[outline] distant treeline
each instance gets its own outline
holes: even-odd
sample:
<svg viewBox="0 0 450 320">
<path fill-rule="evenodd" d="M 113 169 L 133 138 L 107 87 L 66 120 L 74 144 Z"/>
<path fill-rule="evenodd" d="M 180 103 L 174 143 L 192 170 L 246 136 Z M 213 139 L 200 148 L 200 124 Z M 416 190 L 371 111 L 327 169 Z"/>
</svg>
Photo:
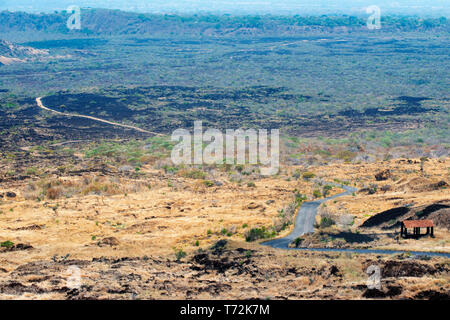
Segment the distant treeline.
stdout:
<svg viewBox="0 0 450 320">
<path fill-rule="evenodd" d="M 367 16 L 333 15 L 309 16 L 279 16 L 265 15 L 259 16 L 199 15 L 140 14 L 116 10 L 96 9 L 83 9 L 81 13 L 81 30 L 69 30 L 65 24 L 71 14 L 65 11 L 57 12 L 50 14 L 33 14 L 21 12 L 0 11 L 0 33 L 23 32 L 69 33 L 105 35 L 119 35 L 123 34 L 180 35 L 190 34 L 195 35 L 209 35 L 214 36 L 239 34 L 250 35 L 267 34 L 288 35 L 306 31 L 318 31 L 323 32 L 367 30 L 366 24 Z M 422 18 L 415 16 L 381 16 L 382 29 L 376 32 L 393 31 L 425 31 L 429 30 L 442 31 L 450 31 L 450 21 L 444 17 L 438 18 Z"/>
</svg>

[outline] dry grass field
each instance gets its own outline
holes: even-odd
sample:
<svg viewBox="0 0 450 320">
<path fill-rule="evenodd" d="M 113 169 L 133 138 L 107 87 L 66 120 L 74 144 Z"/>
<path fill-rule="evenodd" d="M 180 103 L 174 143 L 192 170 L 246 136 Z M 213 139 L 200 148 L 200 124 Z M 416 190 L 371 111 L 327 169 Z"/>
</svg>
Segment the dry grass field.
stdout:
<svg viewBox="0 0 450 320">
<path fill-rule="evenodd" d="M 406 255 L 371 255 L 344 253 L 326 253 L 271 249 L 259 244 L 263 239 L 252 242 L 245 241 L 251 229 L 263 229 L 264 238 L 283 237 L 291 231 L 294 216 L 288 216 L 299 193 L 308 201 L 314 199 L 314 192 L 325 182 L 344 182 L 360 190 L 352 195 L 329 201 L 319 209 L 317 232 L 309 236 L 310 247 L 355 247 L 450 252 L 450 237 L 448 227 L 449 209 L 444 206 L 436 217 L 435 238 L 407 239 L 396 240 L 383 234 L 387 232 L 379 226 L 367 230 L 360 226 L 366 219 L 386 210 L 407 205 L 412 208 L 440 203 L 448 206 L 450 198 L 448 186 L 437 182 L 449 180 L 450 159 L 430 159 L 421 172 L 419 160 L 396 159 L 383 162 L 359 164 L 339 163 L 306 168 L 316 176 L 306 179 L 297 173 L 307 171 L 302 167 L 284 167 L 278 176 L 266 178 L 251 174 L 238 181 L 229 178 L 235 174 L 212 169 L 201 175 L 195 170 L 187 170 L 173 174 L 148 166 L 142 168 L 143 177 L 133 178 L 97 173 L 68 176 L 60 175 L 40 180 L 3 183 L 0 192 L 3 196 L 0 206 L 0 240 L 3 246 L 0 250 L 0 297 L 5 298 L 61 299 L 108 298 L 172 299 L 257 298 L 286 299 L 311 298 L 340 299 L 353 298 L 449 298 L 449 259 L 436 257 L 428 259 Z M 367 290 L 365 270 L 370 263 L 384 266 L 382 290 Z M 337 235 L 344 231 L 355 235 L 380 234 L 378 238 L 363 244 L 337 239 L 324 242 L 320 234 Z M 320 226 L 320 215 L 328 214 L 338 221 L 340 216 L 351 215 L 354 221 L 344 228 L 339 223 L 323 230 Z M 67 287 L 68 267 L 74 265 L 81 269 L 82 287 L 77 289 Z M 387 169 L 391 172 L 386 180 L 376 181 L 374 174 Z M 343 190 L 335 186 L 329 194 L 339 193 Z M 41 188 L 46 188 L 45 196 L 39 197 Z M 387 231 L 396 233 L 398 227 Z"/>
</svg>

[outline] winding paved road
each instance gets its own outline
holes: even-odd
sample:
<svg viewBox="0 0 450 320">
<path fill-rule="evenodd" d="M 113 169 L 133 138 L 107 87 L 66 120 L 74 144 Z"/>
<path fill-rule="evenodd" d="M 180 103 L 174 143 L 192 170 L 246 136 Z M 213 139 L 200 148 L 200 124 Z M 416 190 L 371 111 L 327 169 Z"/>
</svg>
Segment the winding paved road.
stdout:
<svg viewBox="0 0 450 320">
<path fill-rule="evenodd" d="M 297 238 L 304 234 L 314 232 L 314 225 L 315 219 L 319 206 L 323 203 L 329 200 L 350 194 L 358 190 L 354 188 L 346 186 L 339 186 L 347 191 L 342 193 L 323 199 L 310 202 L 306 202 L 302 204 L 297 214 L 293 231 L 287 237 L 272 240 L 261 243 L 263 245 L 269 246 L 278 249 L 286 249 L 310 251 L 333 252 L 369 253 L 370 254 L 391 254 L 410 253 L 416 255 L 438 256 L 450 258 L 450 253 L 427 252 L 392 250 L 362 249 L 352 249 L 330 248 L 290 248 L 289 244 Z"/>
<path fill-rule="evenodd" d="M 310 202 L 306 202 L 302 204 L 297 214 L 293 231 L 287 237 L 271 240 L 261 244 L 264 245 L 279 249 L 288 249 L 314 251 L 333 251 L 346 252 L 365 253 L 384 254 L 403 253 L 408 252 L 413 254 L 450 257 L 450 253 L 422 252 L 396 251 L 384 250 L 360 249 L 307 248 L 289 248 L 290 243 L 301 235 L 314 232 L 314 223 L 318 208 L 322 203 L 335 198 L 351 194 L 353 192 L 358 191 L 355 188 L 347 186 L 339 186 L 347 191 L 336 195 L 322 199 Z M 65 113 L 50 109 L 44 106 L 42 102 L 42 97 L 38 97 L 36 100 L 38 107 L 44 110 L 52 112 L 63 116 L 84 118 L 120 127 L 132 129 L 144 133 L 152 134 L 161 136 L 161 134 L 149 131 L 133 126 L 121 124 L 90 116 Z"/>
<path fill-rule="evenodd" d="M 112 125 L 135 130 L 144 133 L 152 134 L 161 136 L 161 134 L 145 130 L 134 126 L 121 124 L 119 123 L 113 122 L 99 118 L 90 116 L 81 115 L 66 113 L 60 112 L 49 108 L 43 105 L 42 101 L 42 97 L 37 97 L 36 100 L 38 107 L 44 110 L 52 112 L 61 115 L 71 117 L 75 117 L 84 118 L 104 123 Z"/>
<path fill-rule="evenodd" d="M 283 238 L 271 240 L 262 244 L 267 245 L 276 248 L 287 249 L 289 244 L 295 239 L 304 234 L 314 232 L 314 223 L 318 208 L 321 204 L 329 200 L 339 197 L 351 194 L 353 192 L 358 191 L 355 188 L 346 186 L 339 186 L 347 191 L 333 196 L 318 200 L 310 202 L 306 202 L 302 204 L 298 212 L 296 217 L 293 231 L 287 236 Z"/>
</svg>

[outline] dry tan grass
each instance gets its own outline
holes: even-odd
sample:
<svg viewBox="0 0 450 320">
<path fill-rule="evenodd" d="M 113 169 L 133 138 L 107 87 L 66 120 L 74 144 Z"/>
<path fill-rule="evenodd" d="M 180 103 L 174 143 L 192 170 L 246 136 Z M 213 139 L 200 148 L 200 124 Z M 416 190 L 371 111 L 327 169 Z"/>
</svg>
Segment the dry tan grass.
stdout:
<svg viewBox="0 0 450 320">
<path fill-rule="evenodd" d="M 332 297 L 339 286 L 343 287 L 339 297 L 354 297 L 355 293 L 351 286 L 363 282 L 366 277 L 361 267 L 361 258 L 355 259 L 344 254 L 313 254 L 278 250 L 262 247 L 256 243 L 246 243 L 244 237 L 249 228 L 264 226 L 268 228 L 276 223 L 281 209 L 286 208 L 293 198 L 294 189 L 312 199 L 312 192 L 316 187 L 313 180 L 293 179 L 292 174 L 301 167 L 283 168 L 281 175 L 268 178 L 254 179 L 255 187 L 250 187 L 245 183 L 230 182 L 227 172 L 216 172 L 214 178 L 223 185 L 209 187 L 200 179 L 185 178 L 183 174 L 175 175 L 164 175 L 161 171 L 146 168 L 147 178 L 140 180 L 111 177 L 69 177 L 34 183 L 35 188 L 18 185 L 14 190 L 19 196 L 13 199 L 4 199 L 0 205 L 0 227 L 2 231 L 0 241 L 31 244 L 35 249 L 0 253 L 0 266 L 9 272 L 26 263 L 38 261 L 47 261 L 54 256 L 63 256 L 69 253 L 71 259 L 91 260 L 95 257 L 157 257 L 174 259 L 175 249 L 183 249 L 190 257 L 200 248 L 207 248 L 219 239 L 226 238 L 238 246 L 258 251 L 258 267 L 267 272 L 264 288 L 256 284 L 250 285 L 243 280 L 233 279 L 232 291 L 216 297 L 229 298 L 273 297 L 314 298 L 318 289 L 323 297 Z M 327 208 L 337 214 L 351 214 L 357 217 L 357 224 L 372 214 L 412 201 L 420 205 L 449 197 L 448 189 L 416 193 L 393 191 L 380 194 L 348 196 L 327 203 Z M 400 180 L 421 176 L 420 172 L 409 172 L 411 166 L 393 161 L 374 164 L 332 164 L 328 166 L 307 168 L 325 181 L 348 180 L 359 187 L 374 182 L 373 174 L 381 169 L 390 168 Z M 423 241 L 405 240 L 398 245 L 394 243 L 380 243 L 381 247 L 392 248 L 449 251 L 449 234 L 436 231 L 436 239 L 427 239 Z M 333 285 L 328 288 L 330 280 L 320 275 L 280 275 L 291 266 L 307 271 L 328 268 L 332 264 L 337 265 L 342 274 L 342 278 L 333 280 Z M 443 162 L 432 160 L 427 166 L 426 173 L 429 180 L 448 179 L 449 158 Z M 183 292 L 147 288 L 140 293 L 142 298 L 186 298 Z M 142 270 L 137 267 L 143 277 L 170 270 L 176 277 L 186 272 L 183 266 L 175 265 L 168 269 Z M 40 202 L 35 201 L 32 196 L 26 196 L 26 192 L 35 192 L 45 186 L 56 191 Z M 93 266 L 86 271 L 88 281 L 95 282 L 99 266 Z M 406 282 L 412 293 L 424 288 L 424 282 L 418 279 L 418 284 Z M 118 245 L 98 245 L 101 240 L 113 237 L 119 241 Z M 198 293 L 197 298 L 211 298 L 211 292 Z M 205 278 L 218 280 L 222 276 L 212 275 Z M 230 232 L 232 236 L 222 235 L 223 228 Z M 280 236 L 288 234 L 291 227 L 281 232 Z M 340 192 L 336 187 L 331 194 Z M 69 198 L 63 196 L 72 191 Z M 43 295 L 39 298 L 56 297 Z M 116 183 L 118 188 L 111 188 Z"/>
</svg>

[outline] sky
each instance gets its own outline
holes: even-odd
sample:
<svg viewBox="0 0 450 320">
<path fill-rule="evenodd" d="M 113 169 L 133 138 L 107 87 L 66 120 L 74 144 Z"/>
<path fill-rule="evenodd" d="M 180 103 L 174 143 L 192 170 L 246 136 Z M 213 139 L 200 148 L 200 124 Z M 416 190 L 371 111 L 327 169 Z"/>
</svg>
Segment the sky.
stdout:
<svg viewBox="0 0 450 320">
<path fill-rule="evenodd" d="M 279 14 L 301 14 L 341 13 L 350 14 L 364 13 L 367 6 L 376 5 L 384 12 L 404 14 L 417 14 L 439 16 L 450 16 L 450 0 L 0 0 L 0 10 L 36 12 L 50 12 L 63 10 L 72 5 L 83 7 L 105 8 L 139 12 L 164 13 L 213 13 L 262 14 L 266 13 Z"/>
</svg>

